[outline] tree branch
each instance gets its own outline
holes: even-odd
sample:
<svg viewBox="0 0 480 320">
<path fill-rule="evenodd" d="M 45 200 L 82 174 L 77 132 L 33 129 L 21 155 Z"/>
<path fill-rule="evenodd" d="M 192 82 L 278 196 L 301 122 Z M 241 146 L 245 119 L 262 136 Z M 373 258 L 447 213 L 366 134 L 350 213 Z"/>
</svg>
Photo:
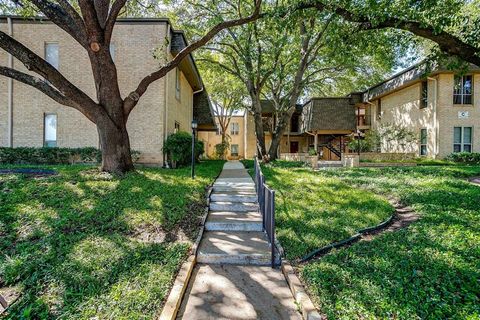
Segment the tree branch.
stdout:
<svg viewBox="0 0 480 320">
<path fill-rule="evenodd" d="M 78 43 L 84 47 L 88 47 L 88 41 L 85 26 L 82 19 L 73 7 L 65 0 L 59 0 L 60 5 L 47 0 L 30 0 L 46 17 L 73 37 Z"/>
<path fill-rule="evenodd" d="M 229 28 L 245 24 L 257 20 L 260 15 L 262 0 L 256 0 L 254 12 L 248 17 L 225 21 L 217 24 L 206 34 L 198 40 L 192 43 L 183 49 L 170 61 L 158 70 L 145 77 L 139 84 L 136 90 L 129 94 L 130 95 L 124 99 L 124 112 L 127 117 L 137 104 L 139 99 L 146 91 L 151 83 L 165 76 L 170 71 L 180 64 L 180 62 L 194 51 L 207 43 L 216 35 L 223 30 Z"/>
<path fill-rule="evenodd" d="M 424 24 L 417 21 L 409 21 L 393 17 L 388 17 L 382 20 L 372 17 L 355 13 L 339 6 L 331 5 L 326 5 L 320 0 L 303 0 L 297 4 L 294 10 L 300 10 L 313 8 L 322 11 L 326 10 L 336 14 L 348 21 L 360 24 L 360 28 L 364 30 L 389 28 L 393 28 L 410 32 L 418 36 L 428 39 L 437 43 L 442 51 L 450 55 L 457 56 L 470 63 L 480 66 L 480 49 L 465 42 L 456 36 L 443 30 L 437 31 L 433 26 Z"/>
<path fill-rule="evenodd" d="M 126 3 L 127 0 L 116 0 L 112 5 L 110 11 L 110 13 L 106 22 L 105 29 L 105 39 L 106 43 L 110 43 L 112 34 L 113 33 L 113 29 L 117 19 L 121 11 L 124 7 Z"/>
<path fill-rule="evenodd" d="M 23 63 L 27 69 L 36 73 L 47 80 L 63 95 L 75 103 L 75 107 L 90 119 L 91 119 L 93 114 L 97 114 L 101 108 L 86 94 L 66 79 L 60 72 L 47 62 L 22 44 L 5 33 L 0 30 L 0 47 Z"/>
<path fill-rule="evenodd" d="M 40 78 L 24 73 L 8 67 L 0 66 L 0 75 L 8 77 L 21 82 L 25 84 L 29 85 L 39 90 L 57 102 L 63 105 L 73 107 L 73 102 L 66 97 L 44 80 Z"/>
</svg>

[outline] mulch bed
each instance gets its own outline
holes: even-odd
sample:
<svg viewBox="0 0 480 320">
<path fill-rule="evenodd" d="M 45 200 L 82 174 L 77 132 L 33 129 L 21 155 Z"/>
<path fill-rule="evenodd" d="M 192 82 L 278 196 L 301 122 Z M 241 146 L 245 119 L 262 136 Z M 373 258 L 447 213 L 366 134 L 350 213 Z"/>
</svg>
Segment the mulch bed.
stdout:
<svg viewBox="0 0 480 320">
<path fill-rule="evenodd" d="M 22 168 L 20 169 L 1 169 L 0 171 L 0 175 L 15 174 L 22 174 L 32 176 L 48 176 L 55 175 L 58 173 L 54 170 L 50 169 L 34 169 Z"/>
<path fill-rule="evenodd" d="M 472 178 L 469 180 L 470 182 L 475 184 L 480 185 L 480 177 L 475 177 L 473 178 Z"/>
</svg>

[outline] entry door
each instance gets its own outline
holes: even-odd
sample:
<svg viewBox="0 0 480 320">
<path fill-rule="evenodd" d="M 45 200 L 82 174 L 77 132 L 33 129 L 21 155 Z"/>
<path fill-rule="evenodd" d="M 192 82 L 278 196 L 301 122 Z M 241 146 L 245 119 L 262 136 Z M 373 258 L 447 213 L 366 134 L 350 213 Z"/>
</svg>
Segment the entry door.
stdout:
<svg viewBox="0 0 480 320">
<path fill-rule="evenodd" d="M 299 142 L 297 141 L 291 141 L 290 144 L 290 153 L 298 153 L 299 149 Z"/>
</svg>

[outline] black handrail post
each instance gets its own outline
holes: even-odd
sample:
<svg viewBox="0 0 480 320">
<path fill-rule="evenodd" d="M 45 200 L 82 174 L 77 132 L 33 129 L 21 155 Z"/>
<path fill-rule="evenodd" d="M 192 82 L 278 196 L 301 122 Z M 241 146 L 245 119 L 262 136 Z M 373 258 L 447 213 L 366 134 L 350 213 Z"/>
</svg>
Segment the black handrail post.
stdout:
<svg viewBox="0 0 480 320">
<path fill-rule="evenodd" d="M 270 229 L 271 237 L 271 255 L 272 253 L 271 259 L 272 259 L 271 263 L 271 267 L 274 268 L 275 266 L 275 231 L 274 233 L 275 227 L 275 192 L 273 189 L 271 192 L 271 214 L 270 212 L 271 218 L 271 231 Z"/>
</svg>

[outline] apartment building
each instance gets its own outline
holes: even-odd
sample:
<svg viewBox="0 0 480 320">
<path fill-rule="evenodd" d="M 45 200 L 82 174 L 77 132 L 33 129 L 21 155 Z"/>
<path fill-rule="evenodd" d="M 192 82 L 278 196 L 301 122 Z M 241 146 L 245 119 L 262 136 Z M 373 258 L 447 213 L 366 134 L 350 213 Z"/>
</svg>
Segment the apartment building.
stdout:
<svg viewBox="0 0 480 320">
<path fill-rule="evenodd" d="M 363 93 L 363 102 L 359 107 L 366 116 L 361 129 L 366 130 L 379 128 L 382 124 L 392 124 L 401 126 L 416 133 L 418 139 L 417 143 L 411 144 L 406 151 L 422 156 L 432 158 L 443 158 L 454 152 L 480 152 L 480 79 L 480 68 L 472 64 L 466 73 L 459 74 L 437 66 L 428 68 L 425 63 L 420 63 L 372 87 Z M 382 152 L 394 153 L 399 152 L 401 148 L 394 143 L 382 144 Z"/>
<path fill-rule="evenodd" d="M 163 143 L 168 135 L 177 131 L 190 131 L 192 119 L 197 119 L 199 130 L 216 130 L 211 106 L 193 57 L 189 56 L 180 65 L 150 87 L 130 116 L 127 124 L 131 141 L 131 148 L 141 152 L 140 162 L 158 165 L 164 164 Z M 76 110 L 60 105 L 34 88 L 4 77 L 0 77 L 0 147 L 19 147 L 23 146 L 36 147 L 100 147 L 95 125 Z M 141 79 L 158 68 L 160 64 L 171 59 L 188 44 L 183 32 L 174 29 L 168 19 L 157 18 L 139 19 L 119 19 L 114 30 L 110 49 L 117 68 L 121 93 L 124 97 L 137 86 Z M 95 85 L 86 51 L 65 32 L 47 20 L 39 18 L 29 18 L 6 16 L 0 16 L 0 30 L 9 34 L 46 60 L 61 71 L 63 75 L 89 95 L 95 97 Z M 0 50 L 0 65 L 10 66 L 23 72 L 28 72 L 21 62 L 11 58 L 5 51 Z"/>
<path fill-rule="evenodd" d="M 231 118 L 226 133 L 229 140 L 229 149 L 227 152 L 226 157 L 231 160 L 249 158 L 253 157 L 253 154 L 247 154 L 248 144 L 255 144 L 254 128 L 247 129 L 248 119 L 244 112 L 235 112 Z M 214 158 L 217 156 L 215 146 L 222 143 L 221 125 L 217 122 L 221 120 L 216 116 L 217 126 L 217 131 L 203 131 L 198 133 L 198 139 L 204 142 L 205 148 L 205 155 L 209 158 Z M 247 140 L 248 136 L 247 131 L 251 136 L 253 132 L 253 139 Z M 254 125 L 251 121 L 249 125 Z"/>
</svg>

